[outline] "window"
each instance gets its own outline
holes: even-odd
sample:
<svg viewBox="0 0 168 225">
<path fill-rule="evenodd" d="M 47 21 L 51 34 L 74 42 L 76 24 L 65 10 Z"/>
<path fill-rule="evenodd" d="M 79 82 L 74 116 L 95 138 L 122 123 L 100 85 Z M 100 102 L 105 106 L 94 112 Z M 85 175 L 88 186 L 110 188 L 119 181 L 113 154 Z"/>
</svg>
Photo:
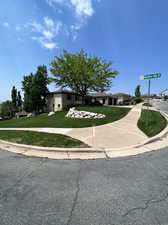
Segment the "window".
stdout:
<svg viewBox="0 0 168 225">
<path fill-rule="evenodd" d="M 75 96 L 75 101 L 79 101 L 80 100 L 80 96 L 76 95 Z"/>
<path fill-rule="evenodd" d="M 67 96 L 67 100 L 71 100 L 72 98 L 72 97 L 69 93 Z"/>
</svg>

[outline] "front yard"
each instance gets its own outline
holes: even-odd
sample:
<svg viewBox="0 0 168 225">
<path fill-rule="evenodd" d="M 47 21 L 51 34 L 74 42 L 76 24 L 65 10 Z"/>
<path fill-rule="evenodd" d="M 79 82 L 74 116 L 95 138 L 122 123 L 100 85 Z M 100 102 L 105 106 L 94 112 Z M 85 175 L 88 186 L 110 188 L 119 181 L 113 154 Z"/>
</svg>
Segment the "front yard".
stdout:
<svg viewBox="0 0 168 225">
<path fill-rule="evenodd" d="M 138 122 L 138 127 L 149 137 L 155 136 L 156 135 L 162 131 L 167 125 L 167 120 L 160 114 L 161 113 L 156 111 L 143 109 L 141 113 L 141 116 Z"/>
<path fill-rule="evenodd" d="M 75 147 L 80 148 L 84 148 L 88 147 L 87 145 L 78 140 L 72 138 L 65 135 L 57 134 L 52 134 L 39 132 L 27 131 L 0 131 L 0 139 L 11 142 L 21 144 L 32 145 L 36 146 L 49 147 L 55 147 L 70 148 Z"/>
<path fill-rule="evenodd" d="M 101 125 L 113 122 L 118 120 L 122 118 L 127 115 L 131 108 L 114 107 L 102 106 L 95 106 L 93 107 L 90 106 L 86 107 L 79 107 L 76 109 L 92 112 L 94 112 L 106 115 L 106 117 L 101 119 L 78 119 L 66 118 L 65 116 L 67 112 L 66 111 L 62 112 L 56 112 L 55 115 L 49 117 L 47 114 L 43 114 L 29 118 L 11 119 L 13 120 L 4 121 L 0 121 L 0 128 L 52 128 L 79 128 L 95 126 Z"/>
</svg>

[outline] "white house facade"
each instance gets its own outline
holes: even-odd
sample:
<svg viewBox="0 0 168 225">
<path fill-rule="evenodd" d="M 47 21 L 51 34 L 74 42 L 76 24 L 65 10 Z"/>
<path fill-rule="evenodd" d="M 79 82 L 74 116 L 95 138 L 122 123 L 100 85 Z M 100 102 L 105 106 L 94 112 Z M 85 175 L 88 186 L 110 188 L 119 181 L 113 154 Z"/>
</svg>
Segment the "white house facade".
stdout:
<svg viewBox="0 0 168 225">
<path fill-rule="evenodd" d="M 58 111 L 62 111 L 74 106 L 78 106 L 82 105 L 82 103 L 88 104 L 92 104 L 111 105 L 119 105 L 130 104 L 132 98 L 130 95 L 122 93 L 114 94 L 115 95 L 103 93 L 91 93 L 86 96 L 85 99 L 82 99 L 82 96 L 72 91 L 66 90 L 59 90 L 61 91 L 57 91 L 48 93 L 46 100 L 47 100 L 47 112 L 51 112 L 54 111 L 54 112 Z"/>
</svg>

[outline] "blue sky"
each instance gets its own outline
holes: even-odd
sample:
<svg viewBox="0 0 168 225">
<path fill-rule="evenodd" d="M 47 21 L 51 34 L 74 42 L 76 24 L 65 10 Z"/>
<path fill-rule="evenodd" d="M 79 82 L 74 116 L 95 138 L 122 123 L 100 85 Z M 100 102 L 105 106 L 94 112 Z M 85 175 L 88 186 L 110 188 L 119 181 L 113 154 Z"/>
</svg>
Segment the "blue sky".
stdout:
<svg viewBox="0 0 168 225">
<path fill-rule="evenodd" d="M 20 90 L 22 77 L 31 72 L 35 72 L 37 65 L 46 64 L 49 68 L 49 64 L 56 55 L 60 55 L 64 49 L 74 53 L 78 51 L 82 48 L 92 55 L 98 56 L 113 62 L 113 69 L 119 70 L 119 75 L 114 81 L 111 89 L 111 93 L 122 92 L 133 94 L 136 85 L 141 84 L 142 90 L 145 94 L 147 91 L 147 81 L 139 81 L 140 75 L 158 72 L 162 73 L 162 77 L 156 80 L 152 80 L 152 92 L 157 93 L 168 87 L 167 70 L 168 72 L 168 30 L 167 26 L 168 18 L 168 2 L 165 0 L 129 0 L 125 1 L 121 0 L 42 0 L 6 0 L 1 2 L 0 11 L 0 102 L 10 99 L 10 92 L 13 84 Z M 53 84 L 49 90 L 54 90 Z"/>
</svg>

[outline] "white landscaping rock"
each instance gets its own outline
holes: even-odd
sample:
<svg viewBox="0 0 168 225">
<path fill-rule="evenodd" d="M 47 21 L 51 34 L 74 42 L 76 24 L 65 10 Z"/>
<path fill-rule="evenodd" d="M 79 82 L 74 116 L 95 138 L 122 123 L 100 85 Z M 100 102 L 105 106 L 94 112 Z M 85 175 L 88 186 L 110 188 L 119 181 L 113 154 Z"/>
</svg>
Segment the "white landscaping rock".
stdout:
<svg viewBox="0 0 168 225">
<path fill-rule="evenodd" d="M 27 116 L 28 118 L 33 116 L 33 113 L 29 113 Z"/>
<path fill-rule="evenodd" d="M 91 112 L 83 111 L 79 111 L 74 108 L 70 108 L 68 113 L 67 113 L 65 117 L 72 118 L 78 118 L 82 119 L 84 118 L 95 119 L 99 119 L 107 117 L 105 115 Z"/>
<path fill-rule="evenodd" d="M 49 112 L 48 116 L 51 116 L 55 114 L 55 112 Z"/>
</svg>

